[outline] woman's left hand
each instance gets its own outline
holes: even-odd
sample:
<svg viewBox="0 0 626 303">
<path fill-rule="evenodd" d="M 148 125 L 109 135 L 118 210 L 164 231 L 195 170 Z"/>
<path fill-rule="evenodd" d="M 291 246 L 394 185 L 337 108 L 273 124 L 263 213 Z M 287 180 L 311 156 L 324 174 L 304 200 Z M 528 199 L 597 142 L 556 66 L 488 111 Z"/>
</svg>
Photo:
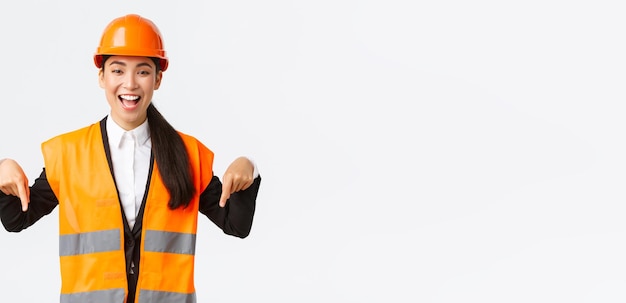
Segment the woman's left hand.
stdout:
<svg viewBox="0 0 626 303">
<path fill-rule="evenodd" d="M 254 165 L 247 157 L 239 157 L 232 162 L 226 170 L 222 179 L 222 194 L 219 203 L 219 207 L 224 207 L 231 194 L 246 189 L 252 185 L 254 180 L 253 173 L 254 175 Z"/>
</svg>

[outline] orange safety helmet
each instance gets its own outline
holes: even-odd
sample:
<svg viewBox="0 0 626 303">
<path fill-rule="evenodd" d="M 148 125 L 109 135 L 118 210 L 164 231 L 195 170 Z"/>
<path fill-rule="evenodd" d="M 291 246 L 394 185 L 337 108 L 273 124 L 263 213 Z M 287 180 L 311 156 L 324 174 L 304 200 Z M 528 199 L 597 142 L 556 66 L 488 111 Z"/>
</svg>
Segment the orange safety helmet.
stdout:
<svg viewBox="0 0 626 303">
<path fill-rule="evenodd" d="M 115 19 L 108 24 L 103 33 L 100 43 L 94 56 L 94 62 L 97 68 L 102 68 L 103 55 L 142 56 L 159 58 L 161 71 L 165 71 L 168 66 L 168 59 L 165 52 L 161 35 L 159 30 L 153 22 L 136 14 L 131 14 Z"/>
</svg>

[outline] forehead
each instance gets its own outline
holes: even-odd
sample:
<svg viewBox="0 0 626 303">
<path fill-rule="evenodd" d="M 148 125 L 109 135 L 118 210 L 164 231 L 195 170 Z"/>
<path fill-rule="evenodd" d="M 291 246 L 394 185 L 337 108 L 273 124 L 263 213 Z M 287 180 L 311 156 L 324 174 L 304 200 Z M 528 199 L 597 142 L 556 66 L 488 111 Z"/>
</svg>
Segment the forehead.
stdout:
<svg viewBox="0 0 626 303">
<path fill-rule="evenodd" d="M 110 56 L 103 65 L 110 65 L 117 64 L 131 67 L 148 64 L 150 67 L 155 68 L 155 64 L 152 59 L 148 57 L 132 56 L 119 56 Z"/>
</svg>

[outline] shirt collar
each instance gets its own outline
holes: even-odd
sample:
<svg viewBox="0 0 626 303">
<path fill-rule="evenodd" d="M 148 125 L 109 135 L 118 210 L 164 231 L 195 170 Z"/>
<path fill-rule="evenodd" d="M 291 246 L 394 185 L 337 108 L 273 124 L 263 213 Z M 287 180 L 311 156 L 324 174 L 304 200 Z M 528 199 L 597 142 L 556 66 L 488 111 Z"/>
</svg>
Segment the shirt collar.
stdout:
<svg viewBox="0 0 626 303">
<path fill-rule="evenodd" d="M 149 127 L 147 119 L 140 125 L 132 130 L 126 131 L 121 127 L 109 116 L 106 121 L 106 128 L 110 146 L 120 147 L 123 138 L 125 133 L 132 133 L 136 139 L 137 144 L 140 145 L 150 144 L 150 136 Z"/>
</svg>

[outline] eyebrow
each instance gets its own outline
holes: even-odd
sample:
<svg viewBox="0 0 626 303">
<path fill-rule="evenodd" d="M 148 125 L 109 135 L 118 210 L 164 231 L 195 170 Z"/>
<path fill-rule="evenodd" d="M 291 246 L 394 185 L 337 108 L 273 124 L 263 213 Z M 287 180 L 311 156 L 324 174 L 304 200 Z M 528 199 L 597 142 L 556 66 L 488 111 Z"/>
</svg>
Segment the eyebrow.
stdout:
<svg viewBox="0 0 626 303">
<path fill-rule="evenodd" d="M 128 65 L 127 64 L 123 62 L 119 61 L 113 61 L 108 65 L 110 66 L 114 64 L 118 64 L 124 66 Z M 138 64 L 137 63 L 137 67 L 146 66 L 150 68 L 152 68 L 152 67 L 149 63 L 143 62 Z"/>
</svg>

